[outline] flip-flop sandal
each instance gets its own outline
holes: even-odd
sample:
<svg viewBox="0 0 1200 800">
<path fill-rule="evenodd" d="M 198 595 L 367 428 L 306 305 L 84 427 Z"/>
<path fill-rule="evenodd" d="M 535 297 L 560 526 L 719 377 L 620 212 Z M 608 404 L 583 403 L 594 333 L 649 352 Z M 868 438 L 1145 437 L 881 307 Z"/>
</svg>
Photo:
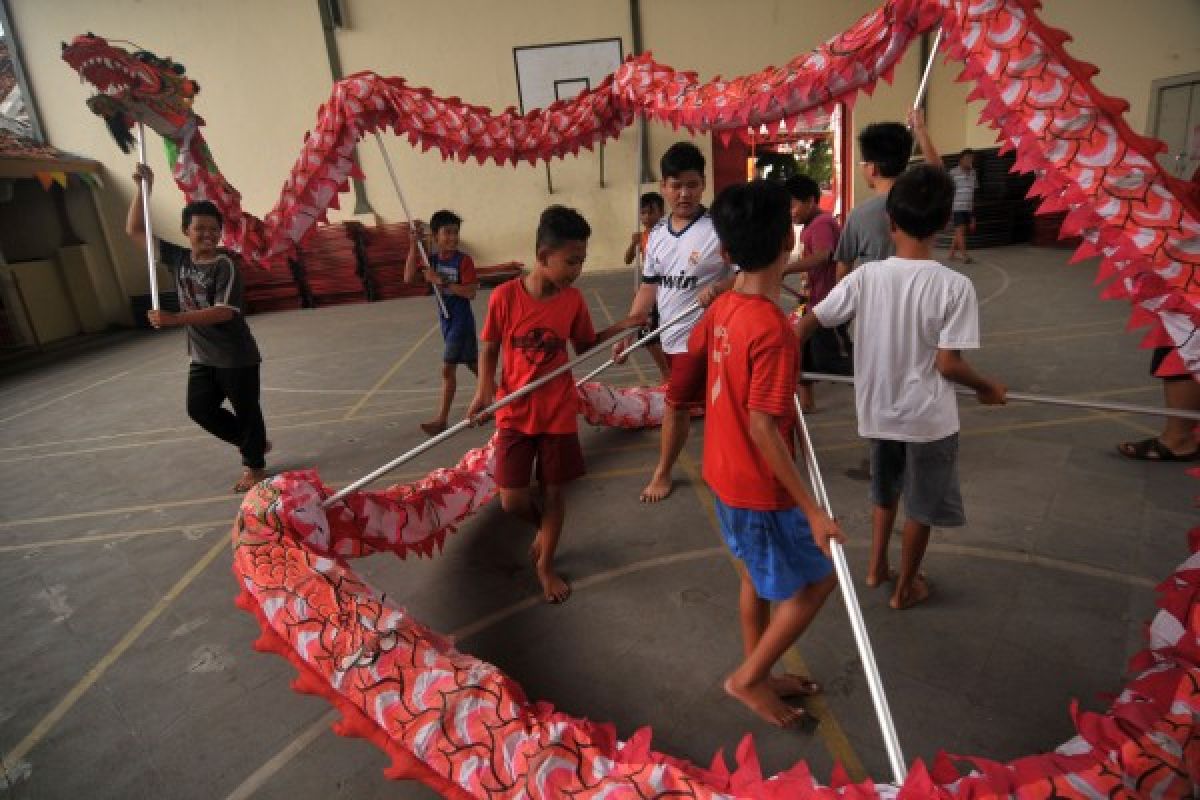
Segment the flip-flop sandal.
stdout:
<svg viewBox="0 0 1200 800">
<path fill-rule="evenodd" d="M 1117 447 L 1118 452 L 1125 457 L 1134 460 L 1162 462 L 1189 462 L 1200 460 L 1200 447 L 1187 454 L 1177 454 L 1164 445 L 1156 436 L 1141 441 L 1120 443 Z"/>
</svg>

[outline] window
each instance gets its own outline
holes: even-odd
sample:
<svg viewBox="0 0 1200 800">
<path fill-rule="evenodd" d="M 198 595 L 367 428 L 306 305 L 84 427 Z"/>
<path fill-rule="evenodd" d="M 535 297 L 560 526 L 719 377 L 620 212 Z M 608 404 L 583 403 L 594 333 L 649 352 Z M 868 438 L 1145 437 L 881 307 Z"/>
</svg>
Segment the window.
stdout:
<svg viewBox="0 0 1200 800">
<path fill-rule="evenodd" d="M 6 1 L 0 0 L 0 130 L 40 142 L 44 140 L 36 112 L 20 60 L 20 48 L 13 29 Z"/>
</svg>

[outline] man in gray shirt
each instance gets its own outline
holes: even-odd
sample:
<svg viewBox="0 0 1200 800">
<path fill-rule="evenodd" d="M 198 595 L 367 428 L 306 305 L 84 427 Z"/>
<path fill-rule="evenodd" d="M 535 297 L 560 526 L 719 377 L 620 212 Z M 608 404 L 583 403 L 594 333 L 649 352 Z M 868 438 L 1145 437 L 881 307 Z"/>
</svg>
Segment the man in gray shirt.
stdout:
<svg viewBox="0 0 1200 800">
<path fill-rule="evenodd" d="M 190 202 L 182 212 L 183 230 L 192 248 L 185 248 L 159 240 L 159 259 L 176 279 L 181 312 L 149 311 L 147 316 L 154 328 L 186 326 L 190 364 L 187 392 L 188 415 L 209 433 L 239 448 L 245 468 L 233 491 L 246 491 L 265 478 L 265 452 L 270 448 L 259 401 L 261 357 L 254 338 L 244 318 L 243 288 L 233 254 L 218 248 L 222 224 L 221 212 L 210 201 Z M 134 176 L 138 189 L 127 215 L 126 233 L 137 242 L 144 244 L 146 235 L 141 209 L 143 186 L 154 179 L 150 169 L 142 165 Z M 232 407 L 232 412 L 222 406 L 227 399 Z"/>
</svg>

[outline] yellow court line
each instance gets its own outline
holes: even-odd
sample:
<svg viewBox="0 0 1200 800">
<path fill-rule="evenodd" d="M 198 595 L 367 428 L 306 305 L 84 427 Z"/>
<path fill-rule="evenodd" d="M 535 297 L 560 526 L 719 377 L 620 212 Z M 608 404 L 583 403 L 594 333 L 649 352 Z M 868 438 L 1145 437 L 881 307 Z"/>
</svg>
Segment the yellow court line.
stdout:
<svg viewBox="0 0 1200 800">
<path fill-rule="evenodd" d="M 344 421 L 354 418 L 359 410 L 366 405 L 373 395 L 389 381 L 393 376 L 421 347 L 435 332 L 439 330 L 440 325 L 435 324 L 402 355 L 392 366 L 376 383 L 373 387 L 364 394 L 356 404 L 349 409 L 343 417 Z"/>
<path fill-rule="evenodd" d="M 39 743 L 85 694 L 162 614 L 167 608 L 212 562 L 220 552 L 230 546 L 225 537 L 221 537 L 176 583 L 71 689 L 3 759 L 4 764 L 14 768 Z"/>
</svg>

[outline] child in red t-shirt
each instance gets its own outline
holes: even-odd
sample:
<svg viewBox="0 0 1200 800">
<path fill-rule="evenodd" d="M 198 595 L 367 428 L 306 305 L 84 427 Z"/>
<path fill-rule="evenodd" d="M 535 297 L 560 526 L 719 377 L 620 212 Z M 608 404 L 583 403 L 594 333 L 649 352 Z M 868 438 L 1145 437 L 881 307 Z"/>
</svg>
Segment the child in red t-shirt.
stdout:
<svg viewBox="0 0 1200 800">
<path fill-rule="evenodd" d="M 477 390 L 467 414 L 477 424 L 483 421 L 479 414 L 489 405 L 568 362 L 567 341 L 580 353 L 616 334 L 645 323 L 645 315 L 629 317 L 596 334 L 582 293 L 571 286 L 581 271 L 591 230 L 585 219 L 573 209 L 552 205 L 541 214 L 536 239 L 536 265 L 531 272 L 504 284 L 492 293 L 482 333 Z M 496 480 L 504 510 L 533 524 L 538 530 L 530 553 L 547 602 L 563 602 L 571 592 L 567 584 L 553 569 L 553 559 L 565 518 L 564 485 L 584 474 L 585 467 L 577 432 L 578 396 L 569 370 L 537 390 L 497 411 Z M 535 505 L 529 488 L 534 466 L 542 493 L 540 509 Z M 503 367 L 498 390 L 495 380 L 497 358 L 503 353 Z"/>
<path fill-rule="evenodd" d="M 783 270 L 793 245 L 789 195 L 781 185 L 762 180 L 727 187 L 715 201 L 711 213 L 724 257 L 741 268 L 733 290 L 716 298 L 689 338 L 689 354 L 708 358 L 703 477 L 713 492 L 722 535 L 733 554 L 744 563 L 739 602 L 745 659 L 725 681 L 725 690 L 765 720 L 781 727 L 794 727 L 806 713 L 784 702 L 783 697 L 817 694 L 821 687 L 811 678 L 793 675 L 771 676 L 772 666 L 808 626 L 837 582 L 828 555 L 830 539 L 843 539 L 839 526 L 814 502 L 794 461 L 795 410 L 793 396 L 797 378 L 798 343 L 776 301 L 781 290 Z M 689 386 L 691 397 L 701 387 Z"/>
</svg>

